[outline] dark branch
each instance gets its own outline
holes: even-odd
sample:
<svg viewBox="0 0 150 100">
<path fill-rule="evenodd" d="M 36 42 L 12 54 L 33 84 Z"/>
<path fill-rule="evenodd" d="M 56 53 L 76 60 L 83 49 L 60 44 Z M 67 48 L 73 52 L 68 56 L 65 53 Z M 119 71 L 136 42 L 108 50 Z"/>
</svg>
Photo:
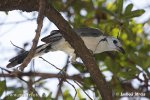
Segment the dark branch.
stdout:
<svg viewBox="0 0 150 100">
<path fill-rule="evenodd" d="M 57 74 L 45 73 L 40 73 L 32 72 L 28 72 L 26 73 L 19 73 L 17 76 L 12 74 L 0 74 L 0 77 L 13 77 L 11 78 L 20 77 L 26 76 L 33 77 L 40 77 L 44 79 L 51 78 L 63 78 L 65 77 L 62 75 Z M 67 79 L 78 81 L 80 84 L 82 81 L 82 77 L 81 79 L 80 75 L 76 74 L 78 75 L 67 76 L 69 75 L 65 76 L 66 80 Z"/>
</svg>

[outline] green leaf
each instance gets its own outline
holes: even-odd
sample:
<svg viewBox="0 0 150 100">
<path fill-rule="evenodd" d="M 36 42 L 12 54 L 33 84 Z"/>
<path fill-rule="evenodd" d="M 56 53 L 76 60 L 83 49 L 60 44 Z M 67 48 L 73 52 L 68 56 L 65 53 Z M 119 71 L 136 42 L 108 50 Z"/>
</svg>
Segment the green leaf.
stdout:
<svg viewBox="0 0 150 100">
<path fill-rule="evenodd" d="M 109 10 L 104 7 L 100 7 L 100 10 L 103 12 L 112 16 L 117 16 L 114 14 L 115 13 Z"/>
<path fill-rule="evenodd" d="M 6 88 L 6 81 L 0 81 L 0 97 L 2 95 Z"/>
<path fill-rule="evenodd" d="M 117 0 L 117 8 L 118 6 L 117 11 L 120 16 L 121 15 L 123 8 L 123 0 Z"/>
<path fill-rule="evenodd" d="M 28 94 L 30 98 L 32 98 L 33 100 L 38 100 L 40 98 L 38 94 L 31 92 Z M 41 97 L 43 100 L 47 100 L 45 99 L 46 97 L 45 94 L 42 95 L 42 97 Z M 43 98 L 44 98 L 44 99 Z"/>
<path fill-rule="evenodd" d="M 17 88 L 17 89 L 13 91 L 14 92 L 10 94 L 3 99 L 5 100 L 15 100 L 20 97 L 22 96 L 23 92 L 22 88 Z"/>
<path fill-rule="evenodd" d="M 92 79 L 89 77 L 87 77 L 83 79 L 83 87 L 85 90 L 90 88 L 93 83 Z"/>
<path fill-rule="evenodd" d="M 126 8 L 125 10 L 125 14 L 128 13 L 130 13 L 133 7 L 133 4 L 129 4 Z"/>
<path fill-rule="evenodd" d="M 41 100 L 48 100 L 48 98 L 45 93 L 43 93 L 41 98 L 43 99 Z M 35 100 L 36 100 L 36 99 L 35 98 Z"/>
<path fill-rule="evenodd" d="M 115 75 L 114 77 L 113 75 L 112 80 L 111 82 L 113 82 L 110 84 L 114 84 L 112 88 L 114 89 L 112 90 L 116 93 L 114 94 L 122 92 L 122 88 L 120 82 Z"/>
<path fill-rule="evenodd" d="M 132 11 L 129 13 L 125 13 L 123 17 L 122 15 L 122 18 L 127 19 L 128 19 L 132 18 L 137 17 L 143 14 L 145 11 L 141 9 L 142 10 L 136 10 Z"/>
<path fill-rule="evenodd" d="M 14 90 L 12 94 L 11 94 L 6 97 L 7 99 L 5 100 L 9 100 L 10 97 L 10 100 L 15 100 L 20 97 L 22 96 L 23 92 L 23 88 L 21 87 L 19 88 L 18 88 L 15 90 Z"/>
<path fill-rule="evenodd" d="M 69 90 L 65 90 L 63 95 L 65 100 L 73 100 L 73 97 L 71 95 Z"/>
<path fill-rule="evenodd" d="M 52 92 L 50 92 L 49 95 L 48 95 L 46 100 L 54 100 L 56 99 L 52 98 Z M 44 99 L 43 98 L 43 100 L 44 100 Z"/>
<path fill-rule="evenodd" d="M 84 66 L 84 65 L 76 63 L 72 65 L 77 69 L 79 70 L 77 71 L 80 71 L 82 73 L 86 71 L 85 67 Z"/>
<path fill-rule="evenodd" d="M 80 100 L 84 100 L 83 97 L 83 95 L 81 93 L 81 89 L 77 89 L 77 96 L 79 99 Z M 86 99 L 85 98 L 85 100 L 86 100 Z"/>
<path fill-rule="evenodd" d="M 41 100 L 54 100 L 54 98 L 52 98 L 52 92 L 51 92 L 47 95 L 47 97 L 45 93 L 43 93 L 41 98 L 43 99 Z M 34 98 L 34 100 L 36 100 L 40 97 L 36 96 L 38 98 Z"/>
</svg>

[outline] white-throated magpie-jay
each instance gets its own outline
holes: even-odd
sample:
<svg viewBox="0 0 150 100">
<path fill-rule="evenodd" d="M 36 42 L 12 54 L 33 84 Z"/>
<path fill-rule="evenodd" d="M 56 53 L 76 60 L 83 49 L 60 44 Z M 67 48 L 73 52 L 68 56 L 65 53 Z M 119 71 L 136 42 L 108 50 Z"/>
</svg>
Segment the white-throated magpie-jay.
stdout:
<svg viewBox="0 0 150 100">
<path fill-rule="evenodd" d="M 73 30 L 81 37 L 85 44 L 87 48 L 93 52 L 95 54 L 96 54 L 107 51 L 118 51 L 124 53 L 125 53 L 124 48 L 123 50 L 122 45 L 118 39 L 110 36 L 104 36 L 102 32 L 100 30 L 92 28 L 81 28 Z M 76 54 L 73 52 L 75 51 L 67 41 L 63 37 L 59 30 L 53 30 L 50 35 L 45 37 L 40 40 L 46 43 L 45 44 L 38 46 L 36 50 L 35 56 L 39 56 L 50 51 L 56 51 L 58 50 L 66 52 L 68 55 L 72 57 L 71 62 L 75 62 L 76 60 Z M 26 51 L 9 60 L 10 63 L 6 66 L 9 68 L 17 65 L 18 64 L 22 63 L 25 58 L 28 54 L 28 51 Z"/>
</svg>

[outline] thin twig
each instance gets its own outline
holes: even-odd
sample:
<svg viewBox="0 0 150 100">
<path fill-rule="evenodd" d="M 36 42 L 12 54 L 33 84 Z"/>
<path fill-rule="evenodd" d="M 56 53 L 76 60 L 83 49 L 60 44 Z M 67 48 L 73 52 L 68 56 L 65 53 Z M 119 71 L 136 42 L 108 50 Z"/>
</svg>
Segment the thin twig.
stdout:
<svg viewBox="0 0 150 100">
<path fill-rule="evenodd" d="M 63 85 L 64 78 L 60 79 L 59 80 L 59 85 L 55 98 L 55 100 L 57 100 L 59 95 L 61 91 L 61 88 Z M 66 64 L 62 70 L 65 74 L 66 75 L 68 67 L 69 56 L 68 55 Z M 60 71 L 59 74 L 61 71 L 60 69 Z"/>
<path fill-rule="evenodd" d="M 45 59 L 42 57 L 38 57 L 40 58 L 46 62 L 54 67 L 59 70 L 63 70 L 59 68 Z"/>
<path fill-rule="evenodd" d="M 65 82 L 66 82 L 71 85 L 74 89 L 75 91 L 74 99 L 73 100 L 75 100 L 77 94 L 77 91 L 74 85 L 68 81 L 66 80 L 66 76 L 68 76 L 67 72 L 66 72 L 68 67 L 68 64 L 69 64 L 69 56 L 67 57 L 67 61 L 65 67 L 63 68 L 63 70 L 62 70 L 64 74 L 63 74 L 64 78 L 61 79 L 60 81 L 60 86 L 62 86 L 63 83 L 63 80 L 65 80 Z M 60 87 L 61 88 L 61 87 Z"/>
<path fill-rule="evenodd" d="M 68 81 L 66 79 L 65 81 L 73 87 L 75 91 L 74 99 L 72 100 L 75 100 L 77 93 L 77 91 L 74 85 Z"/>
<path fill-rule="evenodd" d="M 16 45 L 11 41 L 10 41 L 12 45 L 16 47 L 17 48 L 22 49 L 20 50 L 27 51 L 22 48 Z"/>
<path fill-rule="evenodd" d="M 62 79 L 60 80 L 59 81 L 59 86 L 56 93 L 55 100 L 58 100 L 58 98 L 60 94 L 61 92 L 62 94 L 61 86 L 62 88 L 63 82 L 65 80 Z"/>
<path fill-rule="evenodd" d="M 89 98 L 91 100 L 93 100 L 86 92 L 80 85 L 79 83 L 74 80 L 74 81 L 82 90 Z"/>
<path fill-rule="evenodd" d="M 18 78 L 26 83 L 29 83 L 21 77 L 18 77 Z"/>
<path fill-rule="evenodd" d="M 66 73 L 68 67 L 69 61 L 69 57 L 68 55 L 67 60 L 65 67 L 62 69 L 57 68 L 57 67 L 46 60 L 44 58 L 40 57 L 41 58 L 45 61 L 50 64 L 57 69 L 60 70 L 59 74 L 62 74 L 62 71 L 64 75 L 61 75 L 65 78 L 60 78 L 62 79 L 58 78 L 59 80 L 59 86 L 55 99 L 58 98 L 59 94 L 60 91 L 64 80 L 66 81 L 64 82 L 66 82 L 71 85 L 74 89 L 75 91 L 75 95 L 73 100 L 75 100 L 77 94 L 77 90 L 76 90 L 75 86 L 65 79 L 67 78 L 65 77 L 69 75 Z M 87 93 L 84 94 L 89 95 Z M 90 97 L 89 98 L 92 100 Z M 74 81 L 75 81 L 75 80 L 74 79 Z M 81 88 L 81 87 L 80 86 L 80 88 Z"/>
<path fill-rule="evenodd" d="M 19 67 L 20 70 L 23 71 L 25 67 L 26 67 L 33 57 L 35 53 L 38 42 L 40 35 L 43 24 L 44 15 L 45 13 L 46 1 L 44 0 L 40 0 L 39 3 L 39 14 L 37 20 L 38 27 L 37 25 L 37 27 L 36 34 L 33 40 L 33 44 L 30 50 L 28 55 L 23 62 Z"/>
<path fill-rule="evenodd" d="M 33 19 L 28 19 L 20 21 L 13 22 L 9 22 L 5 23 L 5 22 L 0 23 L 0 25 L 5 25 L 16 24 L 25 23 L 23 22 L 32 21 L 36 19 L 37 18 L 31 18 Z"/>
<path fill-rule="evenodd" d="M 5 71 L 9 73 L 10 73 L 12 72 L 4 68 L 0 67 L 0 69 Z"/>
<path fill-rule="evenodd" d="M 46 79 L 47 78 L 64 78 L 64 77 L 65 76 L 61 76 L 57 74 L 47 73 L 31 72 L 27 72 L 25 73 L 20 73 L 16 76 L 17 75 L 11 74 L 4 74 L 6 73 L 2 74 L 0 72 L 0 77 L 5 77 L 3 76 L 7 77 L 11 77 L 9 78 L 14 77 L 18 77 L 19 76 L 20 77 L 27 76 L 32 77 L 30 76 L 37 77 L 41 77 Z M 69 76 L 67 75 L 65 78 L 70 80 L 75 80 L 79 82 L 79 83 L 83 80 L 79 79 L 81 78 L 75 77 L 79 75 L 80 77 L 80 74 L 75 75 Z"/>
<path fill-rule="evenodd" d="M 69 57 L 68 56 L 67 61 L 65 67 L 62 69 L 61 69 L 57 67 L 53 64 L 48 61 L 42 57 L 38 57 L 42 59 L 57 69 L 61 71 L 57 74 L 59 75 L 60 74 L 64 77 L 60 79 L 61 78 L 57 78 L 59 79 L 59 86 L 55 99 L 59 97 L 58 96 L 62 86 L 64 80 L 69 84 L 75 89 L 75 93 L 74 100 L 75 100 L 77 93 L 75 86 L 68 81 L 67 82 L 66 77 L 67 73 L 66 72 L 67 70 Z M 63 75 L 64 74 L 66 75 Z"/>
</svg>

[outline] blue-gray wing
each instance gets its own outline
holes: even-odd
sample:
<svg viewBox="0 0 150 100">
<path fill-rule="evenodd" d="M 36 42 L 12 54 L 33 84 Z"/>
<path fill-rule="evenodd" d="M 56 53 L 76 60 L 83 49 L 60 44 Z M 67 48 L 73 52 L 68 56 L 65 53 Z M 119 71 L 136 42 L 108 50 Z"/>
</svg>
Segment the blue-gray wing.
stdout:
<svg viewBox="0 0 150 100">
<path fill-rule="evenodd" d="M 84 37 L 97 37 L 101 35 L 103 35 L 103 34 L 100 30 L 93 28 L 77 28 L 79 29 L 74 29 L 74 30 L 79 36 Z M 45 42 L 46 43 L 53 43 L 58 41 L 62 39 L 63 37 L 59 30 L 55 30 L 51 31 L 51 34 L 41 39 L 41 41 Z"/>
<path fill-rule="evenodd" d="M 51 34 L 41 39 L 42 42 L 49 43 L 53 43 L 58 41 L 62 39 L 63 37 L 59 30 L 54 30 L 50 32 L 52 33 Z"/>
<path fill-rule="evenodd" d="M 100 37 L 98 36 L 103 35 L 103 32 L 98 29 L 92 28 L 77 28 L 79 29 L 75 29 L 75 31 L 79 36 L 92 37 Z"/>
<path fill-rule="evenodd" d="M 23 62 L 23 60 L 27 57 L 28 53 L 28 51 L 24 51 L 24 52 L 10 59 L 9 61 L 10 63 L 5 67 L 9 68 L 13 67 Z"/>
</svg>

